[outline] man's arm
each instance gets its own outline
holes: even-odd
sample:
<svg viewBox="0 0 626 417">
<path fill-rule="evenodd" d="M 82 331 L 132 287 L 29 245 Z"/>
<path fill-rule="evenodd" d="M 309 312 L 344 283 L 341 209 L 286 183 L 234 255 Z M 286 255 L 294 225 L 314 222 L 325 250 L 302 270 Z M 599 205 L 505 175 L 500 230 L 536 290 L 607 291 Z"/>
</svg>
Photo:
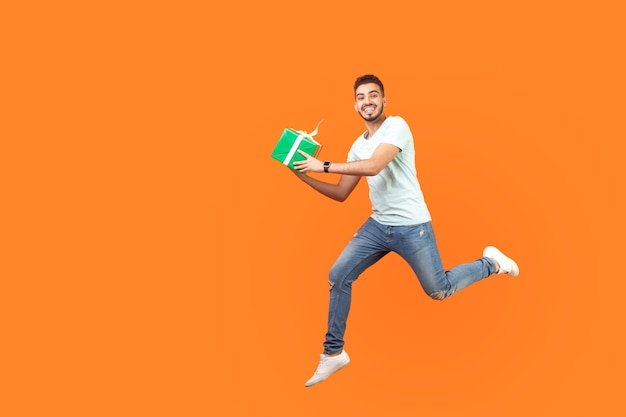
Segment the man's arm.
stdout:
<svg viewBox="0 0 626 417">
<path fill-rule="evenodd" d="M 342 175 L 337 184 L 327 183 L 300 173 L 294 172 L 302 181 L 320 193 L 330 198 L 340 202 L 344 202 L 357 185 L 361 177 L 353 175 Z"/>
<path fill-rule="evenodd" d="M 375 176 L 393 160 L 400 150 L 399 148 L 393 145 L 385 143 L 381 143 L 377 147 L 370 158 L 364 160 L 342 163 L 331 163 L 327 172 L 349 175 L 366 176 Z M 297 151 L 307 158 L 306 160 L 295 162 L 294 165 L 295 169 L 302 173 L 311 172 L 324 172 L 323 162 L 300 150 Z"/>
</svg>

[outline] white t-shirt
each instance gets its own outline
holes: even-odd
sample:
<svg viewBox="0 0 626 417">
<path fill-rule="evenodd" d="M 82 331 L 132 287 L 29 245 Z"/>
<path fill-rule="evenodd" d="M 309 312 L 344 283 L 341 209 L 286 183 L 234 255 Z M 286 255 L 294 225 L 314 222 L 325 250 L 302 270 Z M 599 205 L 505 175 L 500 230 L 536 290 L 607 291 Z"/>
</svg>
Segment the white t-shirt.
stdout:
<svg viewBox="0 0 626 417">
<path fill-rule="evenodd" d="M 401 150 L 396 156 L 377 176 L 366 176 L 370 192 L 369 194 L 372 205 L 372 218 L 385 225 L 400 226 L 414 225 L 430 221 L 431 217 L 427 207 L 416 175 L 414 142 L 409 126 L 403 118 L 398 116 L 388 116 L 376 132 L 371 138 L 365 138 L 366 132 L 357 138 L 353 144 L 348 154 L 348 161 L 351 162 L 370 158 L 377 146 L 381 143 L 387 143 L 397 147 Z"/>
</svg>

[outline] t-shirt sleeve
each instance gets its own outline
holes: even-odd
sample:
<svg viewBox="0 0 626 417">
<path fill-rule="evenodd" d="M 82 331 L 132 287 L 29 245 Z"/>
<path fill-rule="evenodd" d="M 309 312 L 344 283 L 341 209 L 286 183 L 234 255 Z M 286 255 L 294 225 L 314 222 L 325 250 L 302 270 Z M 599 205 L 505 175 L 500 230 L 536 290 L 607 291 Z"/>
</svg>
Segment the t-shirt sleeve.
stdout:
<svg viewBox="0 0 626 417">
<path fill-rule="evenodd" d="M 391 144 L 397 147 L 401 150 L 406 149 L 408 142 L 412 140 L 412 136 L 408 124 L 400 116 L 395 116 L 385 131 L 380 143 L 386 143 Z"/>
<path fill-rule="evenodd" d="M 354 143 L 353 143 L 348 153 L 347 160 L 347 162 L 351 162 L 358 161 L 359 159 L 355 151 L 356 142 Z"/>
</svg>

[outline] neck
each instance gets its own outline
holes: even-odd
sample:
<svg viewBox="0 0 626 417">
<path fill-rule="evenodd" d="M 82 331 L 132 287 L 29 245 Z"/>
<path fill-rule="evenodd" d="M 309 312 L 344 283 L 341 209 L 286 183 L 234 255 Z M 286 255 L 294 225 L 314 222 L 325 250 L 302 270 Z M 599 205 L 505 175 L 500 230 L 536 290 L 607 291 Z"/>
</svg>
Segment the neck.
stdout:
<svg viewBox="0 0 626 417">
<path fill-rule="evenodd" d="M 372 121 L 367 121 L 365 122 L 367 130 L 368 131 L 367 138 L 371 138 L 382 124 L 385 120 L 387 116 L 383 114 L 381 114 L 376 120 Z"/>
</svg>

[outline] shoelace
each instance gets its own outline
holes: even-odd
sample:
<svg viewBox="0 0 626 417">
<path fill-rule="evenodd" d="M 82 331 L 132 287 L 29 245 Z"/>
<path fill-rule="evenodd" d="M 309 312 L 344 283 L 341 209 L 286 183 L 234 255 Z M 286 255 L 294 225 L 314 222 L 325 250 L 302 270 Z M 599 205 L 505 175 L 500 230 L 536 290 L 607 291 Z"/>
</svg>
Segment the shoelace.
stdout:
<svg viewBox="0 0 626 417">
<path fill-rule="evenodd" d="M 328 357 L 323 357 L 325 358 L 320 359 L 320 361 L 317 368 L 315 372 L 317 374 L 325 363 L 327 360 L 328 362 Z"/>
</svg>

